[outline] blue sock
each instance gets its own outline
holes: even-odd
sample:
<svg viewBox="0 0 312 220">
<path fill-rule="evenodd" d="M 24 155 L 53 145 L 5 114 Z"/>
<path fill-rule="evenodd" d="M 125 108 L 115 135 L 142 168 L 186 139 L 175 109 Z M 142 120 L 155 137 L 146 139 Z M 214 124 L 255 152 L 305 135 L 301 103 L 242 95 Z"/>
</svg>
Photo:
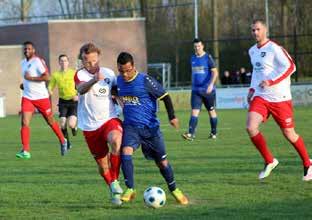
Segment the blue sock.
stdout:
<svg viewBox="0 0 312 220">
<path fill-rule="evenodd" d="M 125 181 L 125 185 L 129 188 L 134 188 L 133 168 L 132 156 L 130 155 L 121 155 L 121 164 L 122 170 L 124 177 Z"/>
<path fill-rule="evenodd" d="M 160 169 L 160 172 L 164 178 L 167 184 L 169 189 L 171 192 L 175 190 L 176 188 L 176 183 L 175 183 L 173 171 L 171 166 L 168 164 L 169 165 L 164 168 L 165 169 Z"/>
<path fill-rule="evenodd" d="M 217 117 L 212 117 L 214 118 L 210 118 L 211 132 L 212 134 L 216 135 L 217 133 L 217 125 L 218 121 Z"/>
<path fill-rule="evenodd" d="M 198 117 L 192 116 L 191 117 L 189 121 L 189 133 L 193 135 L 195 134 L 195 132 L 197 125 L 198 121 Z"/>
</svg>

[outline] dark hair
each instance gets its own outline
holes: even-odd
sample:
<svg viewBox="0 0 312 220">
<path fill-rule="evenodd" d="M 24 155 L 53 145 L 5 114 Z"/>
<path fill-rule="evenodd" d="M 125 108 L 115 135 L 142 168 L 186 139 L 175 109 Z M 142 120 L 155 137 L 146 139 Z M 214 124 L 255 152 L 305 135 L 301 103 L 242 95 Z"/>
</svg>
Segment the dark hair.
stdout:
<svg viewBox="0 0 312 220">
<path fill-rule="evenodd" d="M 117 62 L 117 63 L 123 65 L 129 62 L 130 62 L 133 66 L 134 62 L 133 58 L 131 54 L 126 52 L 122 52 L 118 55 Z"/>
<path fill-rule="evenodd" d="M 94 45 L 96 44 L 91 43 L 87 43 L 83 45 L 80 49 L 79 56 L 78 58 L 82 60 L 82 55 L 84 54 L 88 54 L 96 52 L 96 54 L 97 52 L 100 56 L 101 52 L 99 48 Z"/>
<path fill-rule="evenodd" d="M 65 54 L 60 54 L 58 57 L 59 62 L 62 57 L 66 57 L 68 60 L 68 56 Z"/>
<path fill-rule="evenodd" d="M 195 38 L 193 41 L 193 43 L 202 43 L 203 45 L 203 41 L 199 38 Z"/>
<path fill-rule="evenodd" d="M 262 19 L 255 19 L 252 21 L 252 25 L 257 24 L 255 23 L 260 23 L 265 26 L 267 26 L 266 22 Z"/>
<path fill-rule="evenodd" d="M 23 46 L 30 45 L 32 45 L 32 47 L 35 47 L 34 43 L 30 41 L 25 41 L 23 44 Z"/>
</svg>

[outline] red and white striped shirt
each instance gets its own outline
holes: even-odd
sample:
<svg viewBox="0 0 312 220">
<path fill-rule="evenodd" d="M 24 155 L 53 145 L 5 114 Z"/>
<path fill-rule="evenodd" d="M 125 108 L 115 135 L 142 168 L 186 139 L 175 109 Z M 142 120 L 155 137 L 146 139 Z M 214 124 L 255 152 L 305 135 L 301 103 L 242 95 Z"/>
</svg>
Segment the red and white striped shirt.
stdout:
<svg viewBox="0 0 312 220">
<path fill-rule="evenodd" d="M 48 69 L 46 65 L 44 60 L 39 57 L 35 56 L 28 60 L 26 58 L 22 60 L 21 65 L 22 69 L 23 85 L 24 89 L 23 90 L 23 97 L 25 97 L 31 100 L 35 100 L 47 98 L 49 97 L 49 94 L 46 86 L 46 82 L 44 81 L 30 81 L 25 79 L 24 77 L 27 72 L 29 73 L 31 77 L 39 77 L 43 74 L 48 74 Z"/>
<path fill-rule="evenodd" d="M 255 45 L 249 49 L 249 54 L 252 66 L 253 66 L 252 77 L 250 89 L 254 91 L 254 97 L 258 96 L 270 102 L 280 102 L 284 101 L 291 100 L 291 95 L 290 86 L 291 82 L 290 78 L 291 74 L 295 72 L 296 68 L 294 63 L 292 59 L 285 49 L 271 40 L 269 40 L 264 44 L 259 47 Z M 269 83 L 269 87 L 265 88 L 261 88 L 259 84 L 266 79 Z"/>
</svg>

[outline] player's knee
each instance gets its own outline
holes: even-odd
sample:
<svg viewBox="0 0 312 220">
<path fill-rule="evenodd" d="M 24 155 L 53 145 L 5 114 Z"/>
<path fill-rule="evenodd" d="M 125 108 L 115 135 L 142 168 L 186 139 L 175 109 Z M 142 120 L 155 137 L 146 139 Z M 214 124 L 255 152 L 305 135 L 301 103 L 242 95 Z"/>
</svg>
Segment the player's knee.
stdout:
<svg viewBox="0 0 312 220">
<path fill-rule="evenodd" d="M 166 160 L 163 160 L 156 162 L 157 166 L 161 169 L 165 169 L 168 165 L 168 163 L 169 165 L 168 160 L 164 159 Z"/>
<path fill-rule="evenodd" d="M 133 148 L 131 147 L 123 147 L 122 150 L 122 155 L 132 155 L 133 153 Z"/>
<path fill-rule="evenodd" d="M 292 143 L 296 142 L 298 138 L 298 135 L 293 128 L 289 129 L 285 128 L 287 129 L 283 129 L 283 134 L 287 139 L 289 141 Z"/>
<path fill-rule="evenodd" d="M 258 126 L 256 126 L 252 124 L 247 124 L 246 129 L 247 133 L 252 136 L 257 133 L 258 133 Z"/>
<path fill-rule="evenodd" d="M 69 127 L 72 129 L 74 129 L 75 128 L 77 123 L 77 119 L 75 118 L 70 117 L 68 123 Z"/>
</svg>

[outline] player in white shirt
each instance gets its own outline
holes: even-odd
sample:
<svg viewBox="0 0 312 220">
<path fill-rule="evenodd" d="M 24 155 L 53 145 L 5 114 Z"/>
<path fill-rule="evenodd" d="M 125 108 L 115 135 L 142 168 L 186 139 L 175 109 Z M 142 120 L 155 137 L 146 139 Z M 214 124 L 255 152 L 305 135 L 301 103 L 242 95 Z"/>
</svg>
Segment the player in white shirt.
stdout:
<svg viewBox="0 0 312 220">
<path fill-rule="evenodd" d="M 99 61 L 100 51 L 93 43 L 87 43 L 81 47 L 79 56 L 82 60 L 83 68 L 77 71 L 75 78 L 76 86 L 79 94 L 78 105 L 78 126 L 83 132 L 86 141 L 90 151 L 98 165 L 99 174 L 103 177 L 105 182 L 110 186 L 112 203 L 117 205 L 121 205 L 120 195 L 123 192 L 119 184 L 118 179 L 120 167 L 120 148 L 122 137 L 122 123 L 118 118 L 112 96 L 112 89 L 116 89 L 116 77 L 113 71 L 107 68 L 99 67 Z M 109 153 L 108 143 L 111 147 L 111 152 Z"/>
<path fill-rule="evenodd" d="M 267 145 L 265 139 L 259 129 L 260 124 L 266 121 L 271 114 L 272 116 L 281 129 L 285 137 L 294 147 L 300 156 L 302 160 L 304 168 L 304 173 L 303 180 L 306 181 L 312 180 L 312 170 L 310 158 L 307 152 L 303 139 L 295 132 L 292 101 L 290 87 L 291 82 L 290 75 L 295 72 L 296 68 L 292 59 L 285 49 L 267 38 L 267 28 L 265 23 L 261 20 L 255 20 L 252 25 L 252 34 L 257 42 L 249 51 L 250 60 L 253 67 L 251 86 L 247 98 L 250 104 L 247 121 L 247 131 L 252 141 L 264 159 L 265 163 L 265 168 L 259 173 L 259 179 L 263 179 L 269 176 L 271 172 L 278 164 L 278 160 L 274 158 Z"/>
<path fill-rule="evenodd" d="M 21 62 L 23 82 L 20 87 L 23 91 L 21 106 L 21 115 L 22 113 L 21 122 L 22 126 L 21 128 L 21 132 L 22 150 L 16 154 L 16 157 L 19 158 L 27 159 L 31 158 L 30 149 L 30 127 L 29 127 L 35 108 L 39 111 L 57 136 L 60 142 L 61 146 L 61 154 L 62 156 L 66 153 L 67 149 L 67 142 L 62 133 L 59 127 L 57 122 L 54 120 L 48 91 L 46 87 L 46 83 L 49 79 L 49 73 L 46 65 L 43 59 L 39 58 L 35 53 L 35 48 L 33 42 L 28 41 L 23 44 L 24 46 L 24 51 L 25 59 Z"/>
</svg>

